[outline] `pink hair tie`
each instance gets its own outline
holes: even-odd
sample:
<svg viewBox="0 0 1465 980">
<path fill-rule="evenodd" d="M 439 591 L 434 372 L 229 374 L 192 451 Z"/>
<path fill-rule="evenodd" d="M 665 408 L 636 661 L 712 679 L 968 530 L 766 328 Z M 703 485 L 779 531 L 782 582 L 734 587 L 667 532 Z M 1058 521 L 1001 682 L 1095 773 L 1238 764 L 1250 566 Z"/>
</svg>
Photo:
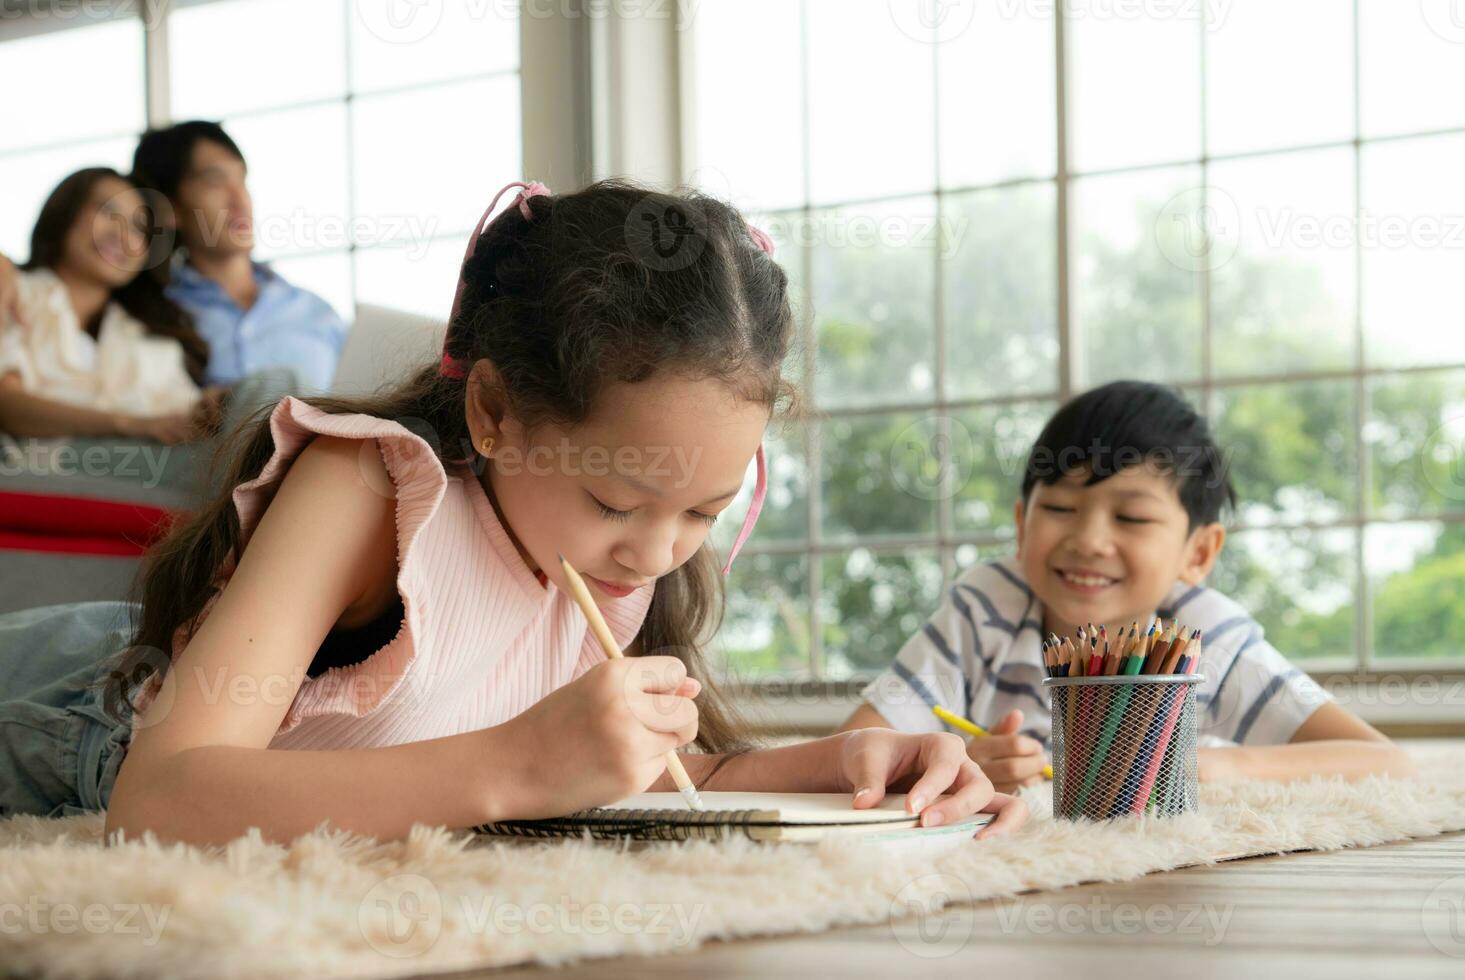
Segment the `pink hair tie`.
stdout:
<svg viewBox="0 0 1465 980">
<path fill-rule="evenodd" d="M 722 571 L 724 578 L 729 574 L 734 560 L 745 541 L 751 533 L 761 510 L 767 493 L 767 468 L 764 448 L 761 444 L 756 452 L 757 476 L 753 498 L 743 524 L 731 548 L 727 562 Z"/>
<path fill-rule="evenodd" d="M 770 237 L 762 230 L 749 223 L 747 229 L 750 236 L 759 249 L 766 254 L 771 255 L 774 253 L 774 244 Z"/>
<path fill-rule="evenodd" d="M 474 253 L 477 241 L 503 195 L 511 188 L 521 188 L 520 192 L 510 204 L 517 205 L 526 222 L 532 220 L 533 215 L 528 203 L 528 199 L 539 196 L 549 196 L 552 192 L 543 184 L 537 181 L 516 181 L 508 183 L 496 193 L 469 238 L 460 270 L 448 323 L 449 330 L 458 317 L 465 284 L 464 271 L 467 263 Z M 448 337 L 445 337 L 442 359 L 439 370 L 441 376 L 460 379 L 466 376 L 466 371 L 448 352 Z"/>
</svg>

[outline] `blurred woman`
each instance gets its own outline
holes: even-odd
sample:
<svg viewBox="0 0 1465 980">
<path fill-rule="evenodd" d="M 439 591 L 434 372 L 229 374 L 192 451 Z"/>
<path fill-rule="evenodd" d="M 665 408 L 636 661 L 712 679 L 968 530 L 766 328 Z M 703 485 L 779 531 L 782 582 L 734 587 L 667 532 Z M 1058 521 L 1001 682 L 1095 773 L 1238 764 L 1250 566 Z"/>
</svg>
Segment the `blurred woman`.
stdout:
<svg viewBox="0 0 1465 980">
<path fill-rule="evenodd" d="M 17 275 L 17 301 L 10 310 L 0 308 L 0 431 L 19 437 L 82 436 L 140 438 L 173 444 L 203 437 L 217 424 L 224 390 L 199 387 L 209 350 L 185 312 L 164 296 L 161 264 L 150 262 L 149 211 L 135 184 L 114 170 L 100 167 L 80 170 L 65 178 L 45 201 L 32 233 L 30 257 Z"/>
</svg>

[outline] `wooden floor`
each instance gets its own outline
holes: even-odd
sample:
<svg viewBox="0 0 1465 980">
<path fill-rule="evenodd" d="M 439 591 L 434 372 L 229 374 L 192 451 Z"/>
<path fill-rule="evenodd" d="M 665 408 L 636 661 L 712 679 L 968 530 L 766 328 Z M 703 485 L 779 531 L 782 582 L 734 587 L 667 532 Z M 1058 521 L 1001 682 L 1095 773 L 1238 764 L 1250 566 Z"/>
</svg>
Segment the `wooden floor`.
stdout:
<svg viewBox="0 0 1465 980">
<path fill-rule="evenodd" d="M 715 943 L 687 955 L 590 961 L 565 969 L 520 969 L 435 975 L 437 980 L 478 978 L 556 980 L 697 977 L 951 977 L 1071 977 L 1084 980 L 1126 980 L 1154 976 L 1235 980 L 1389 978 L 1465 978 L 1465 832 L 1373 848 L 1255 858 L 1152 875 L 1128 883 L 1083 886 L 954 908 L 931 918 L 773 939 Z"/>
</svg>

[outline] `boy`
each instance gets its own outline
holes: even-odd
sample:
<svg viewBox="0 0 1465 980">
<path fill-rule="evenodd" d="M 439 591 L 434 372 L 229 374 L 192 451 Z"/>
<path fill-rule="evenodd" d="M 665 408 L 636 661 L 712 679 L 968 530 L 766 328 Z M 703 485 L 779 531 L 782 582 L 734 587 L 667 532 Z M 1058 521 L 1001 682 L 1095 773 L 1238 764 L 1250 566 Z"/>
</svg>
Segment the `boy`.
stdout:
<svg viewBox="0 0 1465 980">
<path fill-rule="evenodd" d="M 1071 400 L 1051 418 L 1029 454 L 1016 510 L 1016 557 L 975 566 L 960 575 L 928 625 L 904 645 L 891 668 L 863 691 L 864 701 L 842 728 L 893 727 L 909 731 L 943 730 L 929 708 L 937 702 L 987 728 L 991 736 L 971 739 L 967 751 L 1002 792 L 1041 781 L 1051 729 L 1040 642 L 1048 633 L 1071 637 L 1079 626 L 1106 624 L 1111 635 L 1137 621 L 1145 629 L 1156 616 L 1202 630 L 1204 682 L 1197 693 L 1202 741 L 1199 760 L 1201 780 L 1305 778 L 1314 774 L 1412 776 L 1414 768 L 1404 751 L 1340 705 L 1264 640 L 1262 628 L 1235 602 L 1202 584 L 1221 553 L 1226 533 L 1219 522 L 1223 505 L 1236 503 L 1226 467 L 1204 418 L 1172 390 L 1151 383 L 1110 383 Z"/>
</svg>

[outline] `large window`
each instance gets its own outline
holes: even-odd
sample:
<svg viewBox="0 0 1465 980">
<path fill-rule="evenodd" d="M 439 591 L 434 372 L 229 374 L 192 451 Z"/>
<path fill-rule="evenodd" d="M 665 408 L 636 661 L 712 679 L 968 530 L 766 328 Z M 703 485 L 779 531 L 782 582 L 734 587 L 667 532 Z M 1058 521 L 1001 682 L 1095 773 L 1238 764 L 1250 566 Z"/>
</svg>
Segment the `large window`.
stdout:
<svg viewBox="0 0 1465 980">
<path fill-rule="evenodd" d="M 144 23 L 135 16 L 112 19 L 65 21 L 66 29 L 48 21 L 28 25 L 25 34 L 0 42 L 0 90 L 8 94 L 0 111 L 0 198 L 4 203 L 0 228 L 0 252 L 20 260 L 28 255 L 31 228 L 43 202 L 62 177 L 82 167 L 100 165 L 128 171 L 137 136 L 146 126 Z M 87 65 L 87 71 L 55 71 L 58 65 Z M 35 84 L 38 77 L 51 79 L 45 86 Z M 0 19 L 0 29 L 15 25 Z M 107 85 L 95 85 L 95 79 L 107 79 Z"/>
<path fill-rule="evenodd" d="M 328 300 L 349 322 L 357 301 L 378 303 L 446 319 L 466 236 L 494 189 L 521 173 L 518 4 L 398 4 L 349 0 L 185 0 L 167 4 L 71 5 L 0 25 L 45 31 L 0 41 L 0 83 L 12 94 L 0 132 L 0 183 L 7 199 L 0 249 L 18 259 L 27 255 L 29 229 L 44 197 L 66 172 L 93 163 L 129 170 L 137 135 L 147 125 L 194 118 L 219 119 L 246 156 L 253 199 L 257 258 Z"/>
<path fill-rule="evenodd" d="M 839 679 L 883 668 L 937 603 L 944 578 L 974 561 L 1008 552 L 1023 453 L 1047 414 L 1068 395 L 1119 376 L 1175 383 L 1211 415 L 1231 453 L 1241 503 L 1215 584 L 1253 609 L 1280 650 L 1312 667 L 1384 668 L 1461 654 L 1465 604 L 1465 183 L 1465 27 L 1448 17 L 1448 5 L 1376 0 L 1233 0 L 1227 3 L 949 3 L 884 0 L 702 0 L 683 23 L 688 180 L 743 203 L 773 232 L 803 309 L 804 358 L 792 366 L 813 409 L 772 440 L 769 512 L 736 571 L 723 645 L 729 671 Z"/>
</svg>

